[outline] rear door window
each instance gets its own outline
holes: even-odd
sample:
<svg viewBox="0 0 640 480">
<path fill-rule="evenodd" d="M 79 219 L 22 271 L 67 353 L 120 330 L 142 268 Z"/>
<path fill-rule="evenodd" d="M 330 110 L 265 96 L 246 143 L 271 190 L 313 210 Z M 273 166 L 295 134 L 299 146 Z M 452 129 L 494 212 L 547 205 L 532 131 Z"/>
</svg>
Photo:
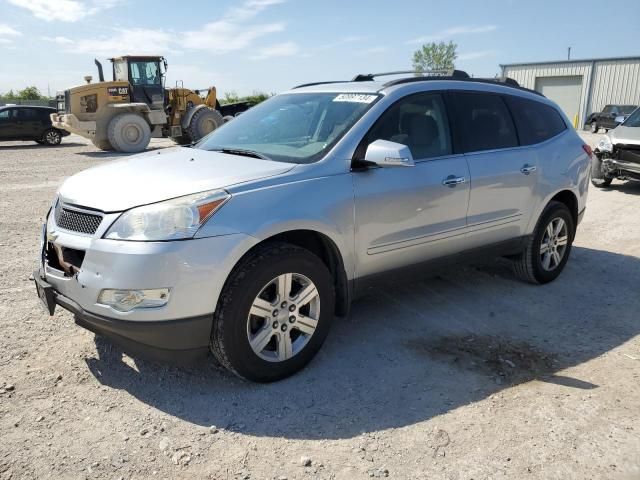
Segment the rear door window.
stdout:
<svg viewBox="0 0 640 480">
<path fill-rule="evenodd" d="M 555 136 L 567 129 L 565 122 L 557 111 L 552 107 L 536 101 L 514 96 L 504 96 L 513 116 L 516 126 L 521 145 L 530 145 L 542 142 Z"/>
<path fill-rule="evenodd" d="M 497 94 L 478 92 L 457 92 L 452 93 L 456 115 L 456 120 L 459 140 L 466 152 L 470 152 L 518 147 L 518 140 L 514 124 L 508 109 L 502 97 Z"/>
</svg>

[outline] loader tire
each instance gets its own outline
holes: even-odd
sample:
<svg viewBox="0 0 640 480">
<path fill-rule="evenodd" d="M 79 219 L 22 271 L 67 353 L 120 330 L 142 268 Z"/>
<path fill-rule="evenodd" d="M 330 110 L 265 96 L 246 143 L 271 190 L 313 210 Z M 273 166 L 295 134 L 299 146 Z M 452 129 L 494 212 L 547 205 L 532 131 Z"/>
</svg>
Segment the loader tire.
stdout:
<svg viewBox="0 0 640 480">
<path fill-rule="evenodd" d="M 105 139 L 101 140 L 93 140 L 92 143 L 99 149 L 105 151 L 113 151 L 114 149 L 108 139 Z"/>
<path fill-rule="evenodd" d="M 109 122 L 108 129 L 108 137 L 109 141 L 116 151 L 130 153 L 135 153 L 140 152 L 146 149 L 150 141 L 150 137 L 151 133 L 149 125 L 142 116 L 132 113 L 124 113 L 116 116 Z"/>
<path fill-rule="evenodd" d="M 206 135 L 223 125 L 224 121 L 222 115 L 216 110 L 210 107 L 206 107 L 200 109 L 194 113 L 189 125 L 186 130 L 187 135 L 191 140 L 193 142 L 197 142 Z"/>
</svg>

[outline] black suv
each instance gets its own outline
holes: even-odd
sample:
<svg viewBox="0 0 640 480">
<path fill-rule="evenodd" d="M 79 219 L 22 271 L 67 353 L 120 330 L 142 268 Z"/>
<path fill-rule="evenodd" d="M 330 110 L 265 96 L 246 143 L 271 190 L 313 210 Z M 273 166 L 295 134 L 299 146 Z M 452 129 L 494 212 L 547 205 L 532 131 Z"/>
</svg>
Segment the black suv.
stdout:
<svg viewBox="0 0 640 480">
<path fill-rule="evenodd" d="M 56 145 L 60 144 L 62 137 L 70 134 L 67 131 L 54 128 L 51 123 L 50 114 L 56 113 L 55 108 L 35 106 L 16 106 L 0 106 L 0 141 L 25 141 L 32 140 L 43 145 Z"/>
<path fill-rule="evenodd" d="M 589 125 L 592 133 L 597 133 L 601 127 L 607 131 L 610 129 L 616 128 L 627 116 L 638 107 L 634 105 L 606 105 L 601 112 L 594 112 L 589 115 L 586 124 Z M 622 119 L 618 119 L 618 117 L 623 117 Z"/>
</svg>

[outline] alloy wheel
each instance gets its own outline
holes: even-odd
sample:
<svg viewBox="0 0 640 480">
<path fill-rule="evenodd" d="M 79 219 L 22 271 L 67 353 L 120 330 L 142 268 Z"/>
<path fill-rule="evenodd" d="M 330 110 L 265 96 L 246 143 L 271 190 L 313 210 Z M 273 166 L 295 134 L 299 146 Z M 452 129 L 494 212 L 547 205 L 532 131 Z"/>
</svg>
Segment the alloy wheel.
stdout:
<svg viewBox="0 0 640 480">
<path fill-rule="evenodd" d="M 540 248 L 540 257 L 542 268 L 547 271 L 554 271 L 561 263 L 567 250 L 568 240 L 568 228 L 566 222 L 561 217 L 554 217 L 548 224 L 543 235 Z"/>
<path fill-rule="evenodd" d="M 45 135 L 45 139 L 48 144 L 53 145 L 59 144 L 61 140 L 61 137 L 59 133 L 53 130 L 49 130 Z"/>
<path fill-rule="evenodd" d="M 247 338 L 252 349 L 261 359 L 271 362 L 283 362 L 298 354 L 307 344 L 316 330 L 320 316 L 320 298 L 317 288 L 310 279 L 303 275 L 296 273 L 285 273 L 275 278 L 265 285 L 255 299 L 250 309 L 247 321 Z"/>
</svg>

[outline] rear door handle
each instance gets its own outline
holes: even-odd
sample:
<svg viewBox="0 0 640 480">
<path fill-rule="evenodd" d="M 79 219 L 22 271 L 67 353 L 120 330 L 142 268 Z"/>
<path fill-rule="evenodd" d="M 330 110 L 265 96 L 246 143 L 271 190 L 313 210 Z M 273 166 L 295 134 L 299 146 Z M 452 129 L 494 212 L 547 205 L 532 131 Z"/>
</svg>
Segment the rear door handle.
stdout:
<svg viewBox="0 0 640 480">
<path fill-rule="evenodd" d="M 529 164 L 525 165 L 521 168 L 521 172 L 526 175 L 528 175 L 531 173 L 536 171 L 537 169 L 537 167 L 536 166 L 528 165 Z"/>
<path fill-rule="evenodd" d="M 454 175 L 450 175 L 444 179 L 442 183 L 443 185 L 451 187 L 455 187 L 456 185 L 465 183 L 467 178 L 463 177 L 457 177 Z"/>
</svg>

